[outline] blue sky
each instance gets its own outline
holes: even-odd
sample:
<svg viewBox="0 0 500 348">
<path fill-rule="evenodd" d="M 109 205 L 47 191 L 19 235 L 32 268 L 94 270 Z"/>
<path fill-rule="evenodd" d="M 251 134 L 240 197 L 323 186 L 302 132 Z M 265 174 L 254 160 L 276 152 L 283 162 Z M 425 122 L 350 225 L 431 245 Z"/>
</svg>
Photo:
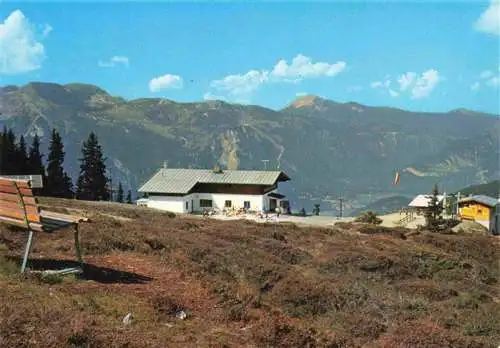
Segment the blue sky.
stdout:
<svg viewBox="0 0 500 348">
<path fill-rule="evenodd" d="M 382 105 L 422 111 L 446 111 L 459 108 L 499 113 L 500 35 L 500 10 L 498 1 L 470 1 L 332 2 L 232 2 L 112 2 L 100 3 L 60 1 L 46 2 L 19 2 L 0 0 L 0 85 L 22 85 L 32 81 L 65 83 L 76 82 L 95 84 L 113 94 L 127 98 L 162 97 L 180 101 L 199 101 L 205 99 L 223 99 L 234 102 L 258 104 L 277 109 L 283 107 L 302 94 L 313 94 L 341 102 L 354 101 L 368 105 Z"/>
</svg>

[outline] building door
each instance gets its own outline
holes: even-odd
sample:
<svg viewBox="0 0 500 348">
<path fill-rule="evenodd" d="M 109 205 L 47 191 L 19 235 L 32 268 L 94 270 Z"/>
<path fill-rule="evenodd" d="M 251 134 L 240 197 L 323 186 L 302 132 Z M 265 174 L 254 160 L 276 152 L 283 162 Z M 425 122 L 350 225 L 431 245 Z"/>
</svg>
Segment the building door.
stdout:
<svg viewBox="0 0 500 348">
<path fill-rule="evenodd" d="M 277 200 L 275 199 L 270 199 L 269 203 L 270 205 L 269 210 L 272 212 L 276 210 L 277 206 Z"/>
</svg>

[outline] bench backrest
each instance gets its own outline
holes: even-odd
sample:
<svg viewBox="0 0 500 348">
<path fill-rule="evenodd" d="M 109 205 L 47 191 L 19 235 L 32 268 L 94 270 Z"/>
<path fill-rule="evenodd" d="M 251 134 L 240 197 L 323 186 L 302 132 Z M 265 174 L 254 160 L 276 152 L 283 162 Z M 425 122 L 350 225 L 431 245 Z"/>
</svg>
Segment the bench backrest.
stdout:
<svg viewBox="0 0 500 348">
<path fill-rule="evenodd" d="M 10 224 L 22 227 L 29 228 L 31 224 L 40 224 L 40 211 L 36 199 L 33 194 L 29 181 L 22 180 L 0 179 L 0 221 Z"/>
</svg>

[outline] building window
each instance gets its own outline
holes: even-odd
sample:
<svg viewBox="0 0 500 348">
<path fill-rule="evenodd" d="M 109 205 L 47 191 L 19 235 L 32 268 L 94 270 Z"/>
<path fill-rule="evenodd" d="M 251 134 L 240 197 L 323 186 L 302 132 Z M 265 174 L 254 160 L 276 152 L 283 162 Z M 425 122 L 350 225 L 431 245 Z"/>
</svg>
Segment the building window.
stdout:
<svg viewBox="0 0 500 348">
<path fill-rule="evenodd" d="M 200 199 L 200 207 L 203 208 L 211 208 L 212 206 L 212 200 L 202 199 Z"/>
<path fill-rule="evenodd" d="M 244 209 L 250 209 L 250 201 L 244 201 Z"/>
<path fill-rule="evenodd" d="M 185 209 L 188 210 L 189 210 L 189 203 L 187 200 L 185 203 Z"/>
<path fill-rule="evenodd" d="M 232 201 L 230 200 L 226 200 L 225 203 L 225 208 L 231 208 L 232 206 Z"/>
</svg>

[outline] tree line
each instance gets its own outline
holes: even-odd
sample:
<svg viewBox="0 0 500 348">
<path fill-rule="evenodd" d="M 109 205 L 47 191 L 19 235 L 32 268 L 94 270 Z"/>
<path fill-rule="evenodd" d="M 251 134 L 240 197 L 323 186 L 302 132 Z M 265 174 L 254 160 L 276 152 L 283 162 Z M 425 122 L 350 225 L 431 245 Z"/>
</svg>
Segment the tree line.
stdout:
<svg viewBox="0 0 500 348">
<path fill-rule="evenodd" d="M 79 174 L 75 186 L 70 176 L 63 168 L 65 156 L 64 145 L 61 137 L 57 130 L 52 130 L 49 146 L 49 152 L 46 160 L 40 150 L 40 137 L 35 134 L 29 147 L 24 136 L 20 136 L 18 141 L 13 129 L 4 128 L 0 136 L 0 175 L 42 175 L 43 189 L 33 189 L 39 195 L 63 198 L 72 198 L 92 201 L 109 200 L 113 197 L 109 186 L 110 180 L 106 175 L 105 157 L 101 146 L 95 133 L 91 132 L 86 141 L 82 143 Z M 132 195 L 130 189 L 125 199 L 122 184 L 119 183 L 116 202 L 132 204 Z"/>
</svg>

